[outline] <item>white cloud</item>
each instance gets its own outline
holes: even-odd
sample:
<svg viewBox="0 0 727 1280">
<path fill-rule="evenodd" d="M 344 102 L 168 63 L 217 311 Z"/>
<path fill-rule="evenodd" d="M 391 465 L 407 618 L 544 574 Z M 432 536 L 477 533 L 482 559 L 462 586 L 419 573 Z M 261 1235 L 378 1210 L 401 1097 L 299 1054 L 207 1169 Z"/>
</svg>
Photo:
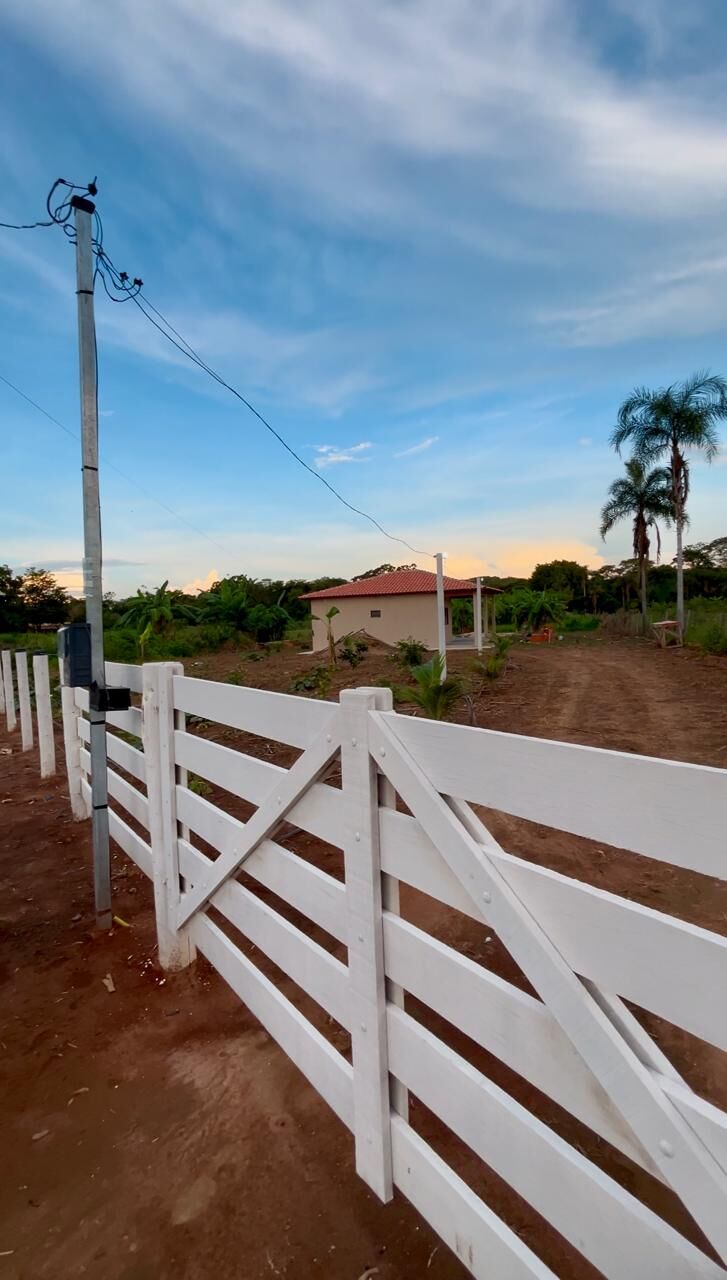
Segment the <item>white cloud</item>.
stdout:
<svg viewBox="0 0 727 1280">
<path fill-rule="evenodd" d="M 220 580 L 220 574 L 217 569 L 211 569 L 206 576 L 195 578 L 180 588 L 186 594 L 197 595 L 210 589 L 216 582 Z"/>
<path fill-rule="evenodd" d="M 315 466 L 320 470 L 337 464 L 361 462 L 369 460 L 360 455 L 373 448 L 371 442 L 361 442 L 347 448 L 341 448 L 336 445 L 324 445 L 316 447 L 316 453 Z"/>
<path fill-rule="evenodd" d="M 439 437 L 435 435 L 427 437 L 418 443 L 402 451 L 395 453 L 395 458 L 402 458 L 418 454 L 427 450 L 439 441 Z"/>
<path fill-rule="evenodd" d="M 593 442 L 592 437 L 587 436 L 583 436 L 578 439 L 579 446 L 586 448 L 590 446 Z"/>
</svg>

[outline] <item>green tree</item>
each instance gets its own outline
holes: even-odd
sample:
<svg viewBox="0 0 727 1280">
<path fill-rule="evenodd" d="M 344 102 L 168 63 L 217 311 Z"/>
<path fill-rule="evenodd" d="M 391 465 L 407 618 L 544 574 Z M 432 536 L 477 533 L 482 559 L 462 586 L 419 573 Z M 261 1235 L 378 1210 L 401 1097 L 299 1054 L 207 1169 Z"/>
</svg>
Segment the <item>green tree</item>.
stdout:
<svg viewBox="0 0 727 1280">
<path fill-rule="evenodd" d="M 286 611 L 278 605 L 257 604 L 250 611 L 247 618 L 247 625 L 257 641 L 263 643 L 282 639 L 289 617 Z"/>
<path fill-rule="evenodd" d="M 637 458 L 647 466 L 664 457 L 669 471 L 671 500 L 676 531 L 677 617 L 680 627 L 684 628 L 684 588 L 683 533 L 687 518 L 686 508 L 690 485 L 690 472 L 686 451 L 700 451 L 710 463 L 717 454 L 719 445 L 718 423 L 727 418 L 727 381 L 720 376 L 699 372 L 682 383 L 655 390 L 639 386 L 621 405 L 611 442 L 618 453 L 625 443 L 631 443 Z"/>
<path fill-rule="evenodd" d="M 655 531 L 658 561 L 661 546 L 658 519 L 670 524 L 673 511 L 669 470 L 663 466 L 648 470 L 639 458 L 633 458 L 625 464 L 626 475 L 613 481 L 609 488 L 607 500 L 601 511 L 600 535 L 603 540 L 617 523 L 625 519 L 632 519 L 633 548 L 638 567 L 643 629 L 646 633 L 648 619 L 647 580 L 650 546 L 649 530 Z"/>
<path fill-rule="evenodd" d="M 245 630 L 249 607 L 249 599 L 246 587 L 237 579 L 223 579 L 198 598 L 201 621 L 207 622 L 229 624 L 237 630 Z"/>
<path fill-rule="evenodd" d="M 67 616 L 70 604 L 70 598 L 65 590 L 60 587 L 52 573 L 38 568 L 29 568 L 20 581 L 20 599 L 24 609 L 26 625 L 40 625 L 44 623 L 62 623 Z"/>
<path fill-rule="evenodd" d="M 193 623 L 197 622 L 197 610 L 181 592 L 169 591 L 167 579 L 158 589 L 149 591 L 142 587 L 138 589 L 136 596 L 125 602 L 125 608 L 119 620 L 118 626 L 132 626 L 140 633 L 148 631 L 149 635 L 153 634 L 162 635 L 170 630 L 175 620 Z"/>
<path fill-rule="evenodd" d="M 536 565 L 530 579 L 530 586 L 535 591 L 552 591 L 560 593 L 567 601 L 586 598 L 588 572 L 587 567 L 573 561 L 563 559 Z"/>
<path fill-rule="evenodd" d="M 389 563 L 385 563 L 376 567 L 354 577 L 351 581 L 359 581 L 364 580 L 387 573 L 404 571 L 417 569 L 417 564 L 406 564 L 395 566 Z"/>
<path fill-rule="evenodd" d="M 0 631 L 18 631 L 24 629 L 26 620 L 25 608 L 21 595 L 22 577 L 14 575 L 9 565 L 0 565 Z"/>
</svg>

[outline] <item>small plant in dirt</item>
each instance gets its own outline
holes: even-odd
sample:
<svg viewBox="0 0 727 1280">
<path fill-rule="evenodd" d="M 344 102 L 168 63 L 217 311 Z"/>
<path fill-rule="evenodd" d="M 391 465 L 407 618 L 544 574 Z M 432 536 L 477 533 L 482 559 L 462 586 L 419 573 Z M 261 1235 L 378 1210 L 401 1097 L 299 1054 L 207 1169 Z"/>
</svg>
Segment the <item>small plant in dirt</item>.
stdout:
<svg viewBox="0 0 727 1280">
<path fill-rule="evenodd" d="M 325 615 L 325 620 L 327 624 L 327 642 L 329 662 L 329 666 L 334 669 L 337 665 L 336 644 L 332 627 L 333 618 L 339 614 L 340 610 L 335 606 L 331 606 Z M 319 619 L 314 616 L 314 621 Z"/>
<path fill-rule="evenodd" d="M 204 797 L 211 794 L 212 788 L 208 782 L 195 774 L 192 773 L 188 775 L 187 783 L 188 789 L 198 796 Z"/>
<path fill-rule="evenodd" d="M 342 638 L 341 645 L 338 655 L 341 661 L 353 668 L 359 665 L 363 661 L 363 656 L 368 650 L 368 644 L 362 638 L 349 635 Z"/>
<path fill-rule="evenodd" d="M 423 666 L 427 648 L 424 643 L 410 636 L 397 642 L 394 657 L 395 661 L 405 668 L 418 667 Z"/>
<path fill-rule="evenodd" d="M 457 677 L 443 675 L 443 660 L 441 654 L 436 654 L 428 663 L 413 667 L 411 673 L 416 683 L 414 687 L 398 686 L 393 690 L 397 701 L 412 703 L 420 708 L 431 718 L 437 720 L 444 720 L 463 694 L 463 682 Z"/>
<path fill-rule="evenodd" d="M 704 629 L 701 636 L 700 641 L 701 648 L 706 652 L 710 654 L 720 655 L 727 654 L 727 630 L 716 620 L 709 623 Z"/>
<path fill-rule="evenodd" d="M 254 650 L 243 655 L 243 660 L 254 662 L 262 661 L 268 654 L 259 650 Z"/>
<path fill-rule="evenodd" d="M 246 684 L 244 673 L 236 670 L 228 674 L 225 679 L 227 683 L 240 686 Z"/>
<path fill-rule="evenodd" d="M 319 666 L 292 679 L 290 685 L 291 693 L 303 693 L 310 692 L 319 697 L 325 697 L 330 688 L 331 676 L 330 670 L 324 666 Z"/>
</svg>

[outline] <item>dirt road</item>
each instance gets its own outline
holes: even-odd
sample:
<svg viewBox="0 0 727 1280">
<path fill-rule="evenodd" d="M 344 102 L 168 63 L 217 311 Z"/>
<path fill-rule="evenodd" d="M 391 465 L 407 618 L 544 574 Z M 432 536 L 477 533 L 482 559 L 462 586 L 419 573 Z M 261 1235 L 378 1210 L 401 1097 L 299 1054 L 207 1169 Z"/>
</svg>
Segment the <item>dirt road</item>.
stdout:
<svg viewBox="0 0 727 1280">
<path fill-rule="evenodd" d="M 117 926 L 108 938 L 93 933 L 88 827 L 71 823 L 61 776 L 50 785 L 39 783 L 35 761 L 21 756 L 17 736 L 0 735 L 0 747 L 12 746 L 12 755 L 0 755 L 0 919 L 2 923 L 0 1030 L 0 1279 L 209 1280 L 269 1280 L 276 1276 L 355 1280 L 367 1273 L 378 1280 L 459 1280 L 467 1273 L 401 1197 L 382 1207 L 354 1175 L 351 1137 L 204 961 L 188 973 L 164 978 L 155 965 L 151 892 L 145 878 L 120 854 L 114 857 L 114 910 L 130 927 Z M 722 765 L 727 761 L 727 664 L 625 643 L 516 651 L 506 676 L 477 703 L 481 725 Z M 499 1181 L 490 1175 L 482 1186 L 491 1203 L 560 1276 L 583 1280 L 596 1276 Z M 468 1175 L 473 1163 L 451 1150 L 452 1162 Z M 416 1122 L 432 1133 L 435 1127 L 420 1110 Z M 703 1073 L 721 1093 L 712 1063 Z M 559 857 L 575 858 L 561 839 Z M 692 911 L 708 909 L 700 898 Z"/>
</svg>

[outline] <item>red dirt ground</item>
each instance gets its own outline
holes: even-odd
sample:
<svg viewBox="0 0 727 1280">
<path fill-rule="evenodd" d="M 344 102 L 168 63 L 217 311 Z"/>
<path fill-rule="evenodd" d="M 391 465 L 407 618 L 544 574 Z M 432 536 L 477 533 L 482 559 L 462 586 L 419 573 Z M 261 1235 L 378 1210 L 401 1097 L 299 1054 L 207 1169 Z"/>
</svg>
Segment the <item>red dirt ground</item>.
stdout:
<svg viewBox="0 0 727 1280">
<path fill-rule="evenodd" d="M 155 964 L 151 890 L 144 876 L 118 851 L 113 862 L 114 911 L 131 926 L 100 937 L 93 928 L 88 825 L 71 822 L 62 775 L 41 784 L 35 757 L 20 754 L 18 736 L 2 734 L 0 764 L 0 884 L 3 946 L 0 973 L 0 1143 L 5 1165 L 0 1190 L 0 1279 L 103 1277 L 109 1280 L 248 1280 L 317 1275 L 337 1280 L 465 1277 L 465 1270 L 400 1195 L 383 1207 L 354 1175 L 351 1137 L 208 965 L 165 979 Z M 505 676 L 473 701 L 476 720 L 483 726 L 723 766 L 727 764 L 727 662 L 630 642 L 587 642 L 559 647 L 514 650 Z M 725 933 L 727 890 L 715 882 L 611 851 L 597 852 L 584 842 L 494 814 L 491 825 L 511 849 Z M 415 1102 L 412 1122 L 561 1277 L 590 1280 L 596 1272 Z M 449 1027 L 409 1002 L 408 1007 L 562 1133 L 697 1239 L 697 1234 L 661 1187 Z M 521 980 L 495 937 L 412 891 L 403 896 L 403 912 L 512 980 Z M 727 1075 L 722 1056 L 680 1032 L 647 1018 L 650 1029 L 696 1088 L 725 1106 Z M 281 689 L 312 660 L 285 652 L 244 667 L 247 682 Z M 188 673 L 221 678 L 240 663 L 239 655 L 219 654 L 187 666 Z M 356 672 L 355 684 L 370 683 L 391 668 L 381 654 L 371 654 Z M 342 1050 L 347 1039 L 303 998 L 296 1001 Z M 335 858 L 303 835 L 293 845 L 334 871 Z M 261 742 L 218 730 L 209 735 L 264 752 Z M 280 982 L 287 995 L 297 997 L 293 983 Z M 265 757 L 284 760 L 286 753 L 275 749 Z M 335 686 L 354 682 L 346 672 Z"/>
</svg>

